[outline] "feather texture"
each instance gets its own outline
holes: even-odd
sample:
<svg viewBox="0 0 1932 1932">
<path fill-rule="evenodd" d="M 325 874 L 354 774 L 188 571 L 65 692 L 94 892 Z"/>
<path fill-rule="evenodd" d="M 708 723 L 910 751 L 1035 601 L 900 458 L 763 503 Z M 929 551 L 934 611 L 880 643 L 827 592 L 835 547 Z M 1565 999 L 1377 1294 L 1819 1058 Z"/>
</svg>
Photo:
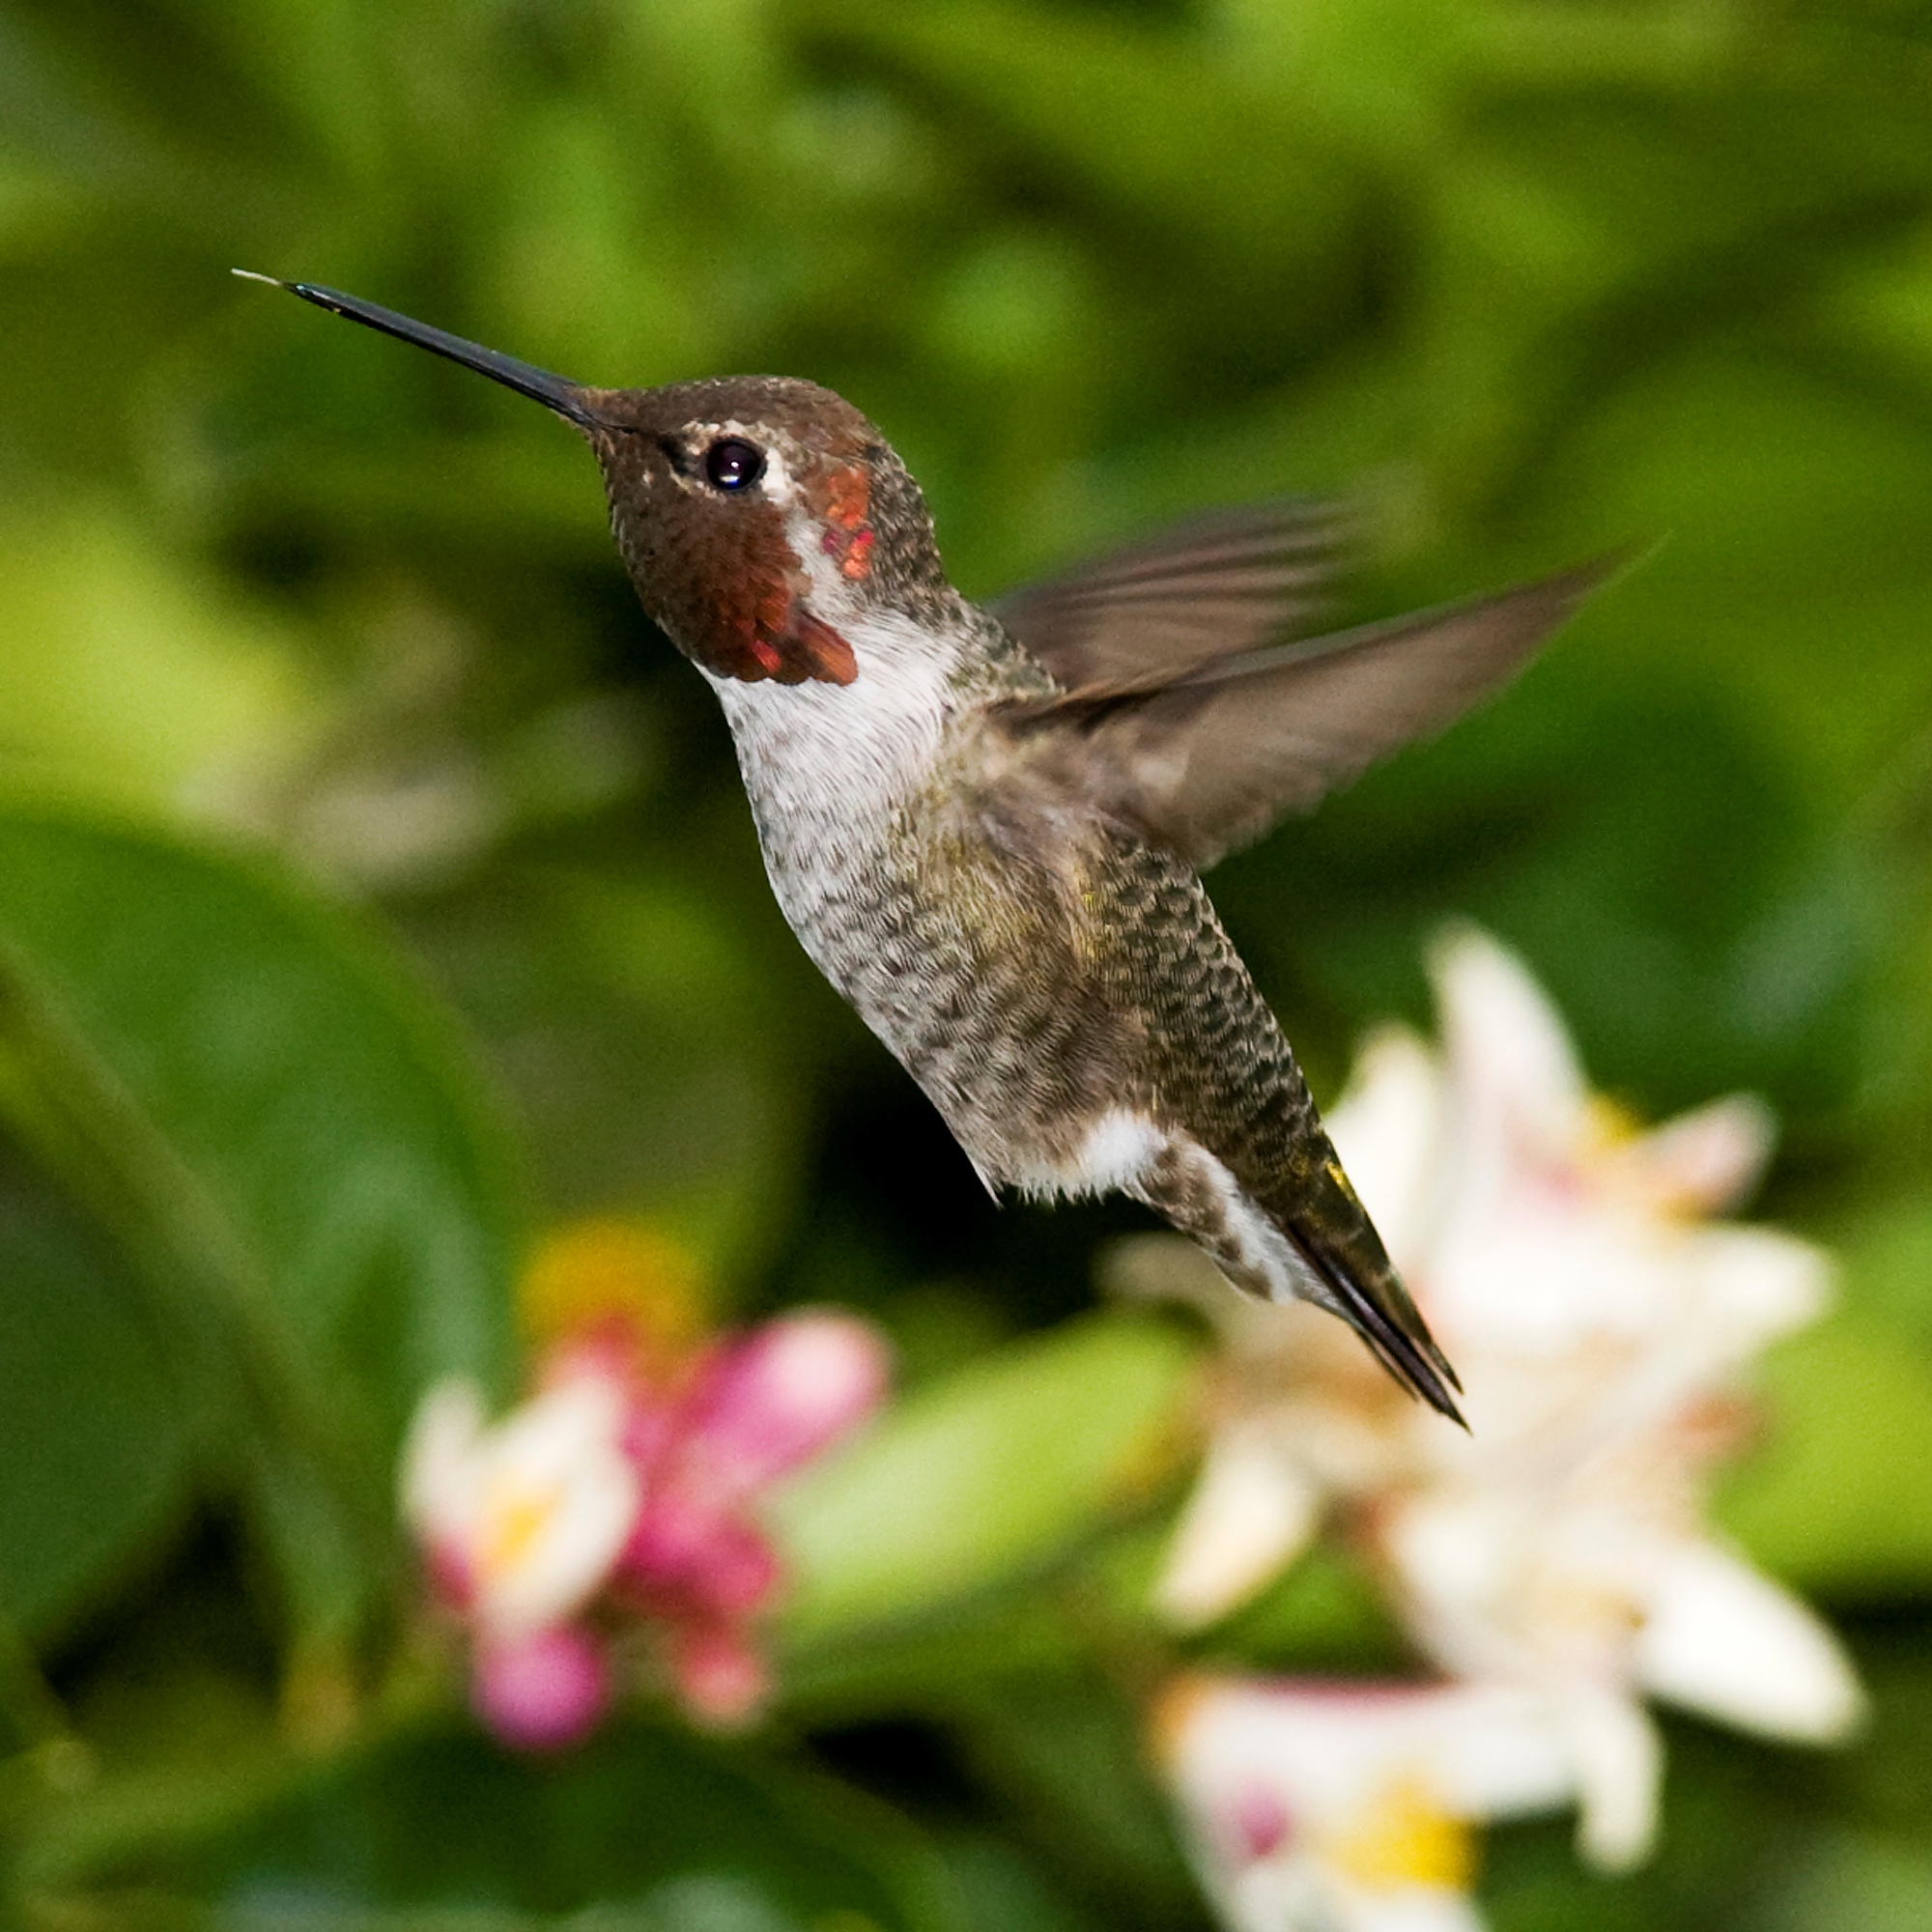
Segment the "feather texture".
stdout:
<svg viewBox="0 0 1932 1932">
<path fill-rule="evenodd" d="M 1217 511 L 1192 518 L 1038 583 L 1009 593 L 986 607 L 1065 689 L 1129 689 L 1167 683 L 1183 669 L 1309 631 L 1331 607 L 1356 547 L 1360 518 L 1344 505 L 1297 499 Z"/>
<path fill-rule="evenodd" d="M 1000 714 L 1029 768 L 1055 790 L 1201 868 L 1262 834 L 1283 813 L 1311 809 L 1324 794 L 1406 744 L 1435 733 L 1511 678 L 1612 566 L 1598 562 L 1505 593 L 1333 635 L 1184 666 L 1160 684 L 1145 668 L 1136 683 L 1076 686 L 1058 696 L 1010 701 Z"/>
</svg>

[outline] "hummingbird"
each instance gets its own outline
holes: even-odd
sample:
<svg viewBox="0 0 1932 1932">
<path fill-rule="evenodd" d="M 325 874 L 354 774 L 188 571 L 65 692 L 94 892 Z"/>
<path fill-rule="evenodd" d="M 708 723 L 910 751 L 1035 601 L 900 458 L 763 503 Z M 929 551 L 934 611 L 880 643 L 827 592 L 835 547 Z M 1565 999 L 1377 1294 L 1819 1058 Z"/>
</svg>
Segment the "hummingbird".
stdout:
<svg viewBox="0 0 1932 1932">
<path fill-rule="evenodd" d="M 1147 1205 L 1202 1246 L 1234 1287 L 1268 1300 L 1306 1299 L 1346 1321 L 1403 1386 L 1459 1424 L 1459 1387 L 1337 1156 L 1290 1045 L 1211 906 L 1199 872 L 1409 740 L 1436 730 L 1510 678 L 1605 575 L 1589 565 L 1480 599 L 1322 635 L 1349 548 L 1351 519 L 1334 506 L 1286 502 L 1202 516 L 990 606 L 971 604 L 948 580 L 923 494 L 886 440 L 855 406 L 814 383 L 758 375 L 613 390 L 581 384 L 333 289 L 249 276 L 468 367 L 545 406 L 585 436 L 602 470 L 616 545 L 646 612 L 714 688 L 728 723 L 772 889 L 804 950 L 930 1098 L 989 1190 L 1046 1200 L 1121 1193 Z"/>
</svg>

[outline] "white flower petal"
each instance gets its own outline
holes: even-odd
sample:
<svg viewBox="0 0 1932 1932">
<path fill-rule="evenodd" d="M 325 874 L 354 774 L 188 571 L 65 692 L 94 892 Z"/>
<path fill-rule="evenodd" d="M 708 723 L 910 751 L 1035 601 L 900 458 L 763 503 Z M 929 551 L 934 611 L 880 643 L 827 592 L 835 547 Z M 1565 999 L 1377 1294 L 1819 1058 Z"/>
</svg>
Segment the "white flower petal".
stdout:
<svg viewBox="0 0 1932 1932">
<path fill-rule="evenodd" d="M 1483 1921 L 1461 1889 L 1470 1868 L 1469 1825 L 1480 1818 L 1549 1808 L 1566 1802 L 1572 1787 L 1566 1740 L 1546 1699 L 1515 1686 L 1350 1686 L 1317 1682 L 1211 1678 L 1184 1680 L 1156 1716 L 1156 1751 L 1180 1803 L 1197 1866 L 1228 1923 L 1241 1932 L 1470 1932 Z"/>
<path fill-rule="evenodd" d="M 1448 1095 L 1439 1063 L 1419 1037 L 1401 1026 L 1378 1029 L 1361 1047 L 1347 1091 L 1326 1116 L 1330 1135 L 1349 1174 L 1399 1266 L 1422 1249 L 1442 1174 L 1445 1151 L 1442 1145 Z"/>
<path fill-rule="evenodd" d="M 1401 1609 L 1412 1636 L 1440 1667 L 1469 1678 L 1499 1675 L 1520 1662 L 1525 1640 L 1505 1612 L 1517 1608 L 1522 1559 L 1520 1507 L 1492 1487 L 1460 1489 L 1435 1488 L 1384 1507 L 1376 1522 L 1374 1548 L 1396 1584 Z"/>
<path fill-rule="evenodd" d="M 613 1464 L 582 1477 L 552 1508 L 548 1520 L 521 1557 L 482 1576 L 473 1611 L 479 1629 L 501 1639 L 526 1634 L 573 1616 L 607 1579 L 629 1536 L 639 1504 L 638 1484 L 629 1468 Z"/>
<path fill-rule="evenodd" d="M 1461 1817 L 1487 1819 L 1531 1815 L 1561 1807 L 1574 1796 L 1576 1780 L 1557 1718 L 1548 1698 L 1518 1685 L 1486 1682 L 1446 1689 L 1430 1758 L 1433 1782 L 1447 1808 Z"/>
<path fill-rule="evenodd" d="M 1774 1340 L 1814 1321 L 1827 1310 L 1833 1297 L 1833 1270 L 1830 1258 L 1811 1244 L 1767 1228 L 1713 1225 L 1685 1234 L 1684 1260 L 1696 1278 L 1686 1284 L 1686 1328 L 1693 1321 L 1721 1338 L 1723 1347 L 1711 1352 L 1726 1364 L 1746 1361 Z"/>
<path fill-rule="evenodd" d="M 473 1513 L 478 1451 L 486 1433 L 486 1406 L 481 1389 L 469 1378 L 453 1377 L 440 1380 L 425 1392 L 412 1420 L 399 1462 L 399 1503 L 406 1521 L 428 1542 L 461 1536 Z"/>
<path fill-rule="evenodd" d="M 1164 1767 L 1193 1815 L 1209 1820 L 1236 1813 L 1244 1795 L 1265 1791 L 1286 1819 L 1320 1823 L 1344 1817 L 1391 1783 L 1414 1781 L 1447 1813 L 1463 1819 L 1522 1815 L 1561 1805 L 1574 1790 L 1572 1744 L 1563 1714 L 1543 1694 L 1509 1684 L 1363 1685 L 1227 1677 L 1188 1681 L 1157 1728 Z"/>
<path fill-rule="evenodd" d="M 1279 1858 L 1256 1861 L 1209 1889 L 1218 1898 L 1224 1919 L 1235 1932 L 1485 1932 L 1485 1920 L 1472 1902 L 1462 1892 L 1437 1888 L 1412 1887 L 1376 1891 L 1346 1884 L 1311 1858 Z"/>
<path fill-rule="evenodd" d="M 630 1534 L 641 1497 L 639 1478 L 621 1449 L 624 1395 L 609 1378 L 584 1374 L 554 1384 L 492 1429 L 484 1424 L 483 1397 L 473 1384 L 456 1378 L 432 1387 L 419 1407 L 404 1451 L 401 1479 L 403 1514 L 440 1561 L 464 1578 L 463 1606 L 494 1642 L 523 1636 L 572 1615 L 605 1580 Z"/>
<path fill-rule="evenodd" d="M 1650 1853 L 1655 1837 L 1662 1769 L 1662 1744 L 1654 1725 L 1639 1704 L 1614 1689 L 1571 1685 L 1562 1700 L 1563 1722 L 1581 1801 L 1577 1847 L 1586 1861 L 1606 1871 L 1626 1870 L 1642 1861 Z"/>
<path fill-rule="evenodd" d="M 1321 1498 L 1311 1478 L 1284 1451 L 1270 1431 L 1249 1429 L 1225 1433 L 1212 1443 L 1173 1542 L 1165 1569 L 1154 1590 L 1158 1613 L 1179 1628 L 1196 1628 L 1215 1621 L 1248 1598 L 1304 1549 L 1318 1527 Z"/>
<path fill-rule="evenodd" d="M 1305 1860 L 1262 1859 L 1225 1875 L 1215 1868 L 1201 1871 L 1205 1889 L 1218 1901 L 1222 1918 L 1235 1932 L 1357 1932 L 1345 1920 L 1337 1924 L 1325 1888 Z"/>
<path fill-rule="evenodd" d="M 481 1515 L 476 1525 L 476 1622 L 499 1636 L 526 1633 L 571 1616 L 605 1580 L 628 1538 L 641 1499 L 639 1479 L 619 1446 L 624 1407 L 620 1391 L 602 1377 L 581 1376 L 556 1383 L 516 1411 L 495 1432 Z"/>
<path fill-rule="evenodd" d="M 1476 1227 L 1463 1220 L 1453 1238 L 1443 1241 L 1423 1277 L 1430 1302 L 1473 1366 L 1486 1356 L 1557 1358 L 1589 1350 L 1601 1340 L 1643 1342 L 1655 1332 L 1665 1271 L 1660 1269 L 1655 1243 L 1573 1208 L 1555 1214 L 1524 1203 L 1491 1215 Z"/>
<path fill-rule="evenodd" d="M 1223 1916 L 1235 1932 L 1485 1932 L 1487 1921 L 1465 1893 L 1433 1887 L 1406 1887 L 1391 1890 L 1370 1890 L 1341 1883 L 1310 1860 L 1260 1861 L 1236 1876 L 1222 1891 Z"/>
<path fill-rule="evenodd" d="M 1710 1545 L 1687 1545 L 1668 1562 L 1635 1644 L 1635 1668 L 1641 1683 L 1654 1693 L 1728 1723 L 1775 1737 L 1818 1744 L 1838 1741 L 1855 1728 L 1865 1712 L 1862 1691 L 1836 1638 L 1802 1603 L 1740 1559 Z"/>
<path fill-rule="evenodd" d="M 1454 1086 L 1481 1120 L 1499 1120 L 1546 1151 L 1565 1149 L 1584 1115 L 1589 1090 L 1559 1013 L 1519 957 L 1484 932 L 1461 926 L 1436 943 L 1430 961 Z"/>
<path fill-rule="evenodd" d="M 1309 1932 L 1327 1932 L 1327 1927 L 1347 1928 L 1347 1932 L 1484 1932 L 1486 1921 L 1471 1900 L 1463 1893 L 1439 1889 L 1415 1887 L 1390 1892 L 1367 1893 L 1352 1889 L 1343 1896 L 1340 1913 L 1324 1919 L 1309 1921 Z"/>
<path fill-rule="evenodd" d="M 1769 1163 L 1776 1142 L 1776 1118 L 1769 1104 L 1756 1094 L 1739 1094 L 1719 1098 L 1636 1137 L 1607 1156 L 1607 1165 L 1621 1177 L 1630 1195 L 1665 1213 L 1709 1213 L 1736 1205 L 1753 1188 Z"/>
</svg>

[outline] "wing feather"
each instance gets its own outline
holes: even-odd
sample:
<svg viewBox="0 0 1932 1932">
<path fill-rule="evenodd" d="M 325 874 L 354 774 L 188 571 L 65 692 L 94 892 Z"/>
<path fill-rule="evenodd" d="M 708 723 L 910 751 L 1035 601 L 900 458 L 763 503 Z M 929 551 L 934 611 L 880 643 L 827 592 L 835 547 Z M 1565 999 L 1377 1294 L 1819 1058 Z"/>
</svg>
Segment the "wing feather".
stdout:
<svg viewBox="0 0 1932 1932">
<path fill-rule="evenodd" d="M 1045 582 L 1011 593 L 988 607 L 1004 625 L 1067 690 L 1099 685 L 1115 690 L 1163 684 L 1210 659 L 1249 652 L 1269 641 L 1307 633 L 1330 607 L 1355 548 L 1360 519 L 1344 505 L 1293 500 L 1217 511 L 1182 523 Z"/>
<path fill-rule="evenodd" d="M 1415 738 L 1434 734 L 1508 681 L 1620 559 L 1590 564 L 1500 594 L 1262 651 L 1209 659 L 1160 684 L 1095 685 L 1008 705 L 1001 717 L 1034 770 L 1053 786 L 1202 868 L 1263 832 L 1284 812 L 1309 810 L 1327 792 Z"/>
</svg>

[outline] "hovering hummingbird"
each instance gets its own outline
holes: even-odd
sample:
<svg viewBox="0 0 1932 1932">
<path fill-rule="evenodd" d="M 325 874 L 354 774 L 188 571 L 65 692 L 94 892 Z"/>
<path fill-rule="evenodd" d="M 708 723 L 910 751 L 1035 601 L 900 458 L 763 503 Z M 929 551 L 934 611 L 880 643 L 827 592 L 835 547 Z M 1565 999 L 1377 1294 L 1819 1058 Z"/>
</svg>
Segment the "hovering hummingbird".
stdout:
<svg viewBox="0 0 1932 1932">
<path fill-rule="evenodd" d="M 586 436 L 602 469 L 616 542 L 646 611 L 715 688 L 728 721 L 774 893 L 805 950 L 931 1098 L 987 1186 L 1040 1198 L 1125 1193 L 1197 1240 L 1235 1286 L 1266 1299 L 1305 1298 L 1343 1318 L 1406 1387 L 1459 1423 L 1454 1372 L 1431 1337 L 1340 1163 L 1286 1038 L 1218 921 L 1197 872 L 1410 739 L 1435 730 L 1509 678 L 1602 577 L 1590 566 L 1479 600 L 1321 637 L 1313 632 L 1342 566 L 1349 520 L 1332 508 L 1281 504 L 1207 516 L 982 610 L 947 581 L 923 496 L 891 446 L 856 407 L 810 382 L 755 376 L 611 390 L 576 384 L 353 297 L 305 283 L 275 282 L 309 302 L 464 364 L 545 405 Z"/>
</svg>

